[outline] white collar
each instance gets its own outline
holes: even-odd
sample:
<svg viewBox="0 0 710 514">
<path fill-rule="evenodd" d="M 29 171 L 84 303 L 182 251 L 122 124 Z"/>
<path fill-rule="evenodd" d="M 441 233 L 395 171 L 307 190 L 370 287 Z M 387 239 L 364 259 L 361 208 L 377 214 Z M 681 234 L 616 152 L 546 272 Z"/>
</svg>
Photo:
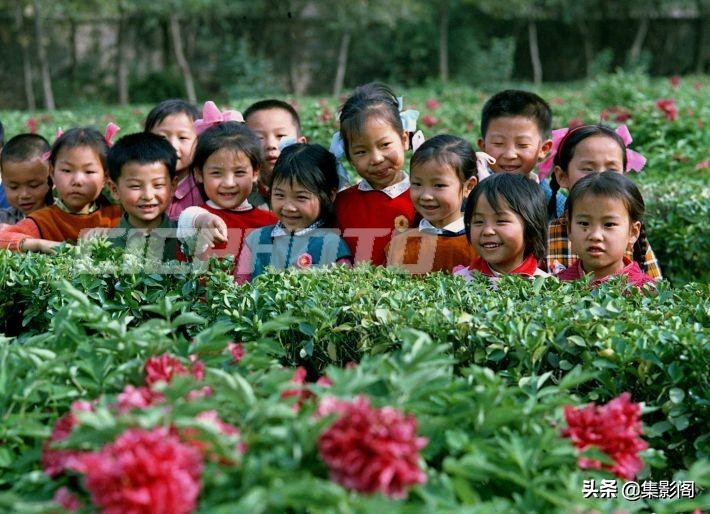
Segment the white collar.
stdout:
<svg viewBox="0 0 710 514">
<path fill-rule="evenodd" d="M 434 226 L 426 219 L 422 219 L 419 224 L 419 231 L 429 234 L 438 235 L 445 234 L 443 233 L 448 232 L 459 233 L 465 231 L 465 226 L 463 216 L 461 216 L 449 224 L 442 228 L 438 228 Z"/>
<path fill-rule="evenodd" d="M 378 191 L 382 192 L 388 196 L 393 199 L 396 198 L 405 192 L 410 188 L 410 184 L 409 177 L 404 173 L 404 179 L 401 181 Z M 359 182 L 357 187 L 361 191 L 375 191 L 376 189 L 372 187 L 370 183 L 363 179 Z"/>
<path fill-rule="evenodd" d="M 226 209 L 219 206 L 211 200 L 207 200 L 206 204 L 212 208 L 219 210 L 240 211 L 244 211 L 252 209 L 252 205 L 251 205 L 246 198 L 239 206 L 233 209 Z"/>
<path fill-rule="evenodd" d="M 286 228 L 281 221 L 276 224 L 272 230 L 271 235 L 272 238 L 283 236 L 300 236 L 308 233 L 319 228 L 323 225 L 323 220 L 317 220 L 309 226 L 294 232 L 290 233 Z"/>
</svg>

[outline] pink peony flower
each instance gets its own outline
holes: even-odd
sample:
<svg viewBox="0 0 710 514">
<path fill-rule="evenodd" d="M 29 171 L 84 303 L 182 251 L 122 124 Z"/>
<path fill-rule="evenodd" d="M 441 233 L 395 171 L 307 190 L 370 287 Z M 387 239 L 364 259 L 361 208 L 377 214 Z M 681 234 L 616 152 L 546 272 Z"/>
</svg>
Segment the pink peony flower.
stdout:
<svg viewBox="0 0 710 514">
<path fill-rule="evenodd" d="M 175 357 L 167 353 L 160 356 L 148 358 L 145 363 L 146 379 L 145 378 L 146 385 L 150 386 L 159 381 L 163 381 L 169 383 L 175 375 L 191 375 L 198 380 L 204 379 L 204 363 L 195 356 L 191 356 L 190 360 L 192 364 L 190 371 Z"/>
<path fill-rule="evenodd" d="M 127 412 L 133 409 L 141 409 L 161 403 L 165 400 L 164 394 L 152 391 L 149 387 L 135 387 L 131 385 L 126 385 L 121 393 L 117 397 L 117 407 L 119 412 Z"/>
<path fill-rule="evenodd" d="M 426 438 L 416 436 L 416 420 L 391 407 L 373 408 L 365 396 L 358 396 L 352 402 L 324 399 L 319 413 L 340 412 L 339 417 L 318 439 L 319 454 L 329 469 L 331 479 L 349 489 L 365 493 L 379 492 L 394 498 L 405 498 L 408 486 L 426 483 L 426 476 L 419 467 L 420 455 L 418 451 L 427 444 Z"/>
<path fill-rule="evenodd" d="M 221 419 L 215 410 L 200 412 L 195 418 L 213 426 L 218 433 L 224 436 L 229 437 L 235 441 L 235 448 L 238 453 L 243 454 L 246 452 L 246 444 L 240 440 L 241 434 L 238 428 L 225 422 Z M 171 430 L 171 433 L 178 435 L 180 439 L 199 451 L 202 456 L 213 460 L 218 460 L 215 456 L 210 441 L 200 437 L 200 430 L 190 427 L 185 428 Z M 231 462 L 220 461 L 227 465 Z"/>
<path fill-rule="evenodd" d="M 51 448 L 52 443 L 64 440 L 70 435 L 73 429 L 78 423 L 75 413 L 81 411 L 92 411 L 93 407 L 89 402 L 81 401 L 76 401 L 72 403 L 70 412 L 59 418 L 55 425 L 48 441 L 43 444 L 41 459 L 42 468 L 49 477 L 54 477 L 59 475 L 69 469 L 73 469 L 77 457 L 84 453 L 78 450 L 57 450 Z"/>
<path fill-rule="evenodd" d="M 73 493 L 66 487 L 62 485 L 55 493 L 53 497 L 53 501 L 61 506 L 67 512 L 76 512 L 82 507 L 81 503 L 74 493 Z"/>
<path fill-rule="evenodd" d="M 295 412 L 299 411 L 303 402 L 304 401 L 314 396 L 305 384 L 307 373 L 306 369 L 300 365 L 295 371 L 293 376 L 291 382 L 299 385 L 299 387 L 287 389 L 281 392 L 280 398 L 284 399 L 294 397 L 298 398 L 292 407 Z"/>
<path fill-rule="evenodd" d="M 245 355 L 245 351 L 243 343 L 239 343 L 229 342 L 227 346 L 229 351 L 232 356 L 232 362 L 235 364 L 239 363 L 244 356 Z"/>
<path fill-rule="evenodd" d="M 37 133 L 38 125 L 37 119 L 33 118 L 35 117 L 31 117 L 27 119 L 26 124 L 27 127 L 29 132 L 33 134 Z"/>
<path fill-rule="evenodd" d="M 574 446 L 582 451 L 594 445 L 612 459 L 613 464 L 602 464 L 599 460 L 582 457 L 578 458 L 578 465 L 584 469 L 604 469 L 612 472 L 622 479 L 632 480 L 643 467 L 642 461 L 637 454 L 648 447 L 647 443 L 641 439 L 642 427 L 640 419 L 640 405 L 630 401 L 630 393 L 624 393 L 605 405 L 599 406 L 592 404 L 582 407 L 565 406 L 564 415 L 569 427 L 562 431 L 562 435 L 571 439 Z"/>
<path fill-rule="evenodd" d="M 669 81 L 671 85 L 673 88 L 677 88 L 680 85 L 681 81 L 681 77 L 677 75 L 673 75 L 675 76 L 670 77 Z"/>
<path fill-rule="evenodd" d="M 200 481 L 203 465 L 202 459 L 199 451 L 181 442 L 165 428 L 159 427 L 150 431 L 136 428 L 128 429 L 113 442 L 106 445 L 98 451 L 85 454 L 81 458 L 81 470 L 85 475 L 85 484 L 93 502 L 104 514 L 134 513 L 139 514 L 155 514 L 159 513 L 186 514 L 195 510 L 201 486 Z"/>
<path fill-rule="evenodd" d="M 303 253 L 297 257 L 296 262 L 296 267 L 300 269 L 305 269 L 309 268 L 312 264 L 313 260 L 311 255 L 307 253 Z"/>
<path fill-rule="evenodd" d="M 565 100 L 563 98 L 559 96 L 556 96 L 551 99 L 551 103 L 555 105 L 563 105 L 565 104 Z"/>
<path fill-rule="evenodd" d="M 435 110 L 439 108 L 441 105 L 439 101 L 435 98 L 431 98 L 426 101 L 426 107 L 431 110 Z"/>
<path fill-rule="evenodd" d="M 660 99 L 656 101 L 656 105 L 664 114 L 668 121 L 675 121 L 678 116 L 678 112 L 675 100 L 673 99 Z"/>
<path fill-rule="evenodd" d="M 429 128 L 431 128 L 436 125 L 439 121 L 437 118 L 429 114 L 427 114 L 422 117 L 422 123 Z"/>
<path fill-rule="evenodd" d="M 693 168 L 696 170 L 701 170 L 705 169 L 710 168 L 710 160 L 705 160 L 700 162 Z"/>
</svg>

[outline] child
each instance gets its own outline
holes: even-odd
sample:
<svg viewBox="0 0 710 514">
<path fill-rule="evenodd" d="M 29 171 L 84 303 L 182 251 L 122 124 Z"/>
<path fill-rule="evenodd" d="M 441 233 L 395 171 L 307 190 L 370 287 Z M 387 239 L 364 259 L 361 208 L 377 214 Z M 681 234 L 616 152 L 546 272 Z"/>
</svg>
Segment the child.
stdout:
<svg viewBox="0 0 710 514">
<path fill-rule="evenodd" d="M 272 212 L 255 208 L 248 202 L 247 198 L 263 164 L 263 155 L 260 142 L 251 130 L 241 123 L 229 121 L 217 124 L 199 135 L 195 151 L 192 168 L 207 200 L 202 206 L 188 208 L 182 212 L 178 221 L 178 237 L 182 239 L 196 228 L 201 229 L 200 234 L 206 246 L 234 255 L 237 260 L 241 251 L 244 232 L 248 230 L 274 224 L 279 220 Z M 200 254 L 203 245 L 199 244 L 194 253 Z"/>
<path fill-rule="evenodd" d="M 42 156 L 50 150 L 50 146 L 46 139 L 39 135 L 26 133 L 15 136 L 8 141 L 0 155 L 0 172 L 10 208 L 0 210 L 0 223 L 13 225 L 31 213 L 53 202 L 49 184 L 49 164 Z"/>
<path fill-rule="evenodd" d="M 0 209 L 6 209 L 11 207 L 7 200 L 4 186 L 2 182 L 2 178 L 0 175 Z M 0 152 L 1 154 L 4 144 L 5 139 L 4 126 L 0 120 Z"/>
<path fill-rule="evenodd" d="M 247 125 L 257 136 L 261 142 L 264 153 L 264 165 L 249 197 L 249 202 L 254 206 L 268 210 L 270 195 L 269 191 L 275 164 L 281 152 L 281 143 L 287 140 L 300 143 L 306 143 L 306 138 L 302 135 L 300 119 L 296 110 L 289 103 L 275 99 L 268 99 L 254 103 L 247 108 L 244 114 L 244 118 Z"/>
<path fill-rule="evenodd" d="M 538 177 L 533 173 L 538 161 L 543 159 L 552 147 L 551 132 L 552 114 L 549 105 L 539 96 L 530 92 L 519 90 L 505 90 L 494 95 L 483 106 L 481 120 L 481 137 L 478 141 L 479 148 L 493 157 L 496 161 L 492 166 L 493 173 L 515 173 L 537 181 Z M 548 202 L 552 195 L 549 184 L 544 180 L 539 180 L 540 186 Z M 560 210 L 549 219 L 562 215 L 565 197 L 562 193 L 557 192 L 557 200 Z"/>
<path fill-rule="evenodd" d="M 541 189 L 532 181 L 520 175 L 510 174 L 498 174 L 482 180 L 469 196 L 464 216 L 469 241 L 474 247 L 479 256 L 474 259 L 468 268 L 458 269 L 453 273 L 470 279 L 471 271 L 477 271 L 489 276 L 498 276 L 502 274 L 520 274 L 528 277 L 549 275 L 537 267 L 538 261 L 545 256 L 546 227 L 545 202 Z"/>
<path fill-rule="evenodd" d="M 404 152 L 408 149 L 409 137 L 403 126 L 399 110 L 399 102 L 389 87 L 379 83 L 371 83 L 357 88 L 345 102 L 340 113 L 340 131 L 346 156 L 362 179 L 359 183 L 338 193 L 335 204 L 337 220 L 346 242 L 353 251 L 355 262 L 371 261 L 375 265 L 382 265 L 386 263 L 385 248 L 395 230 L 404 231 L 413 225 L 415 210 L 409 194 L 410 181 L 403 170 L 405 158 Z"/>
<path fill-rule="evenodd" d="M 640 287 L 647 283 L 655 283 L 654 279 L 643 272 L 636 261 L 629 259 L 626 255 L 626 248 L 633 244 L 641 256 L 645 250 L 645 238 L 642 228 L 642 219 L 645 207 L 643 199 L 637 187 L 630 179 L 615 171 L 606 171 L 587 175 L 582 178 L 572 187 L 567 203 L 567 218 L 569 226 L 569 238 L 579 258 L 573 265 L 556 275 L 560 280 L 573 280 L 581 278 L 590 272 L 593 276 L 593 284 L 604 282 L 612 275 L 624 275 L 633 286 Z"/>
<path fill-rule="evenodd" d="M 198 111 L 196 107 L 186 101 L 178 99 L 170 99 L 161 102 L 151 110 L 145 121 L 145 131 L 162 136 L 168 140 L 177 152 L 178 161 L 176 166 L 177 182 L 167 213 L 170 218 L 176 221 L 181 211 L 190 206 L 200 205 L 203 201 L 194 177 L 190 170 L 196 136 L 194 123 L 198 116 Z"/>
<path fill-rule="evenodd" d="M 410 196 L 420 219 L 418 228 L 395 235 L 390 242 L 387 251 L 388 265 L 404 267 L 413 273 L 426 273 L 432 271 L 452 271 L 455 266 L 470 263 L 476 254 L 467 239 L 461 207 L 464 200 L 477 183 L 477 157 L 470 143 L 461 138 L 450 135 L 438 135 L 423 143 L 413 155 L 410 164 Z"/>
<path fill-rule="evenodd" d="M 177 246 L 175 236 L 176 223 L 168 218 L 165 212 L 172 197 L 173 184 L 176 176 L 177 153 L 171 144 L 164 138 L 151 133 L 135 133 L 123 137 L 108 151 L 107 164 L 110 176 L 109 186 L 113 194 L 123 207 L 124 212 L 117 229 L 112 230 L 109 236 L 114 244 L 162 261 L 174 260 L 177 256 Z"/>
<path fill-rule="evenodd" d="M 116 227 L 122 214 L 121 206 L 111 204 L 100 194 L 107 178 L 105 163 L 108 143 L 96 129 L 90 128 L 74 128 L 66 132 L 55 141 L 49 158 L 51 179 L 57 192 L 55 204 L 35 211 L 15 225 L 0 231 L 0 247 L 16 251 L 36 251 L 50 253 L 54 247 L 63 241 L 75 241 L 83 229 L 98 227 Z"/>
<path fill-rule="evenodd" d="M 253 278 L 263 273 L 268 265 L 282 270 L 290 266 L 307 268 L 335 263 L 351 265 L 353 261 L 350 250 L 340 237 L 335 225 L 334 201 L 338 186 L 338 177 L 334 155 L 318 144 L 295 144 L 287 147 L 283 150 L 273 170 L 271 193 L 271 205 L 279 220 L 277 224 L 254 230 L 246 237 L 244 250 L 241 255 L 239 269 L 242 279 Z"/>
<path fill-rule="evenodd" d="M 568 131 L 553 150 L 554 175 L 551 184 L 554 189 L 561 187 L 570 189 L 583 177 L 589 173 L 610 170 L 621 174 L 631 169 L 641 170 L 645 162 L 643 157 L 627 148 L 624 139 L 631 140 L 627 129 L 622 125 L 616 131 L 605 125 L 584 125 Z M 567 220 L 566 216 L 560 216 L 549 224 L 548 251 L 545 263 L 548 271 L 556 273 L 571 266 L 577 258 L 568 239 Z M 661 272 L 654 254 L 648 244 L 644 255 L 635 256 L 630 248 L 627 254 L 629 258 L 637 260 L 643 270 L 655 279 L 661 278 Z"/>
</svg>

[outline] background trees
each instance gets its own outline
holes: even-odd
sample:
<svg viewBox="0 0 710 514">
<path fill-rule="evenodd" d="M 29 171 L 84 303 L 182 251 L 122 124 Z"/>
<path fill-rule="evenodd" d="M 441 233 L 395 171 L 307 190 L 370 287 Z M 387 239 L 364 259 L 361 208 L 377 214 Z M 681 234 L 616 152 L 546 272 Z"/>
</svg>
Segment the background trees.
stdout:
<svg viewBox="0 0 710 514">
<path fill-rule="evenodd" d="M 234 98 L 257 91 L 264 94 L 335 94 L 364 81 L 379 79 L 407 86 L 435 80 L 481 85 L 517 81 L 566 81 L 588 77 L 620 67 L 640 69 L 659 75 L 707 72 L 710 49 L 710 0 L 512 0 L 504 2 L 493 0 L 353 0 L 347 3 L 335 0 L 157 0 L 149 3 L 137 0 L 0 0 L 0 81 L 0 107 L 33 109 L 40 105 L 47 109 L 89 101 L 120 103 L 151 102 L 167 96 Z"/>
</svg>

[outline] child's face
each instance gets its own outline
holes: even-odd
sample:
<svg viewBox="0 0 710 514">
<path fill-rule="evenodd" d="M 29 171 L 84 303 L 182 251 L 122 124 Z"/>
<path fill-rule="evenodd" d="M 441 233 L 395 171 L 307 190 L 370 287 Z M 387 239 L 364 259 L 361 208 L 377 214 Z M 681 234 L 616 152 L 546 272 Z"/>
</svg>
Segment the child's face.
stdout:
<svg viewBox="0 0 710 514">
<path fill-rule="evenodd" d="M 454 169 L 448 165 L 439 163 L 433 159 L 411 168 L 411 184 L 410 193 L 412 201 L 418 213 L 435 227 L 442 228 L 462 217 L 461 208 L 463 200 L 475 185 L 477 180 L 474 176 L 463 185 Z"/>
<path fill-rule="evenodd" d="M 404 153 L 408 148 L 408 137 L 406 132 L 399 133 L 385 120 L 371 115 L 366 122 L 361 132 L 349 141 L 349 159 L 359 175 L 366 180 L 375 189 L 380 190 L 397 183 L 405 178 L 402 169 L 404 162 Z"/>
<path fill-rule="evenodd" d="M 48 180 L 49 174 L 47 162 L 39 158 L 35 158 L 27 161 L 5 161 L 2 171 L 2 181 L 6 191 L 8 203 L 26 216 L 36 210 L 45 206 L 45 198 L 49 190 Z"/>
<path fill-rule="evenodd" d="M 305 138 L 299 135 L 297 126 L 293 118 L 289 112 L 283 109 L 277 108 L 254 111 L 246 120 L 247 126 L 258 136 L 264 149 L 265 161 L 260 178 L 260 181 L 267 183 L 271 180 L 273 168 L 281 152 L 279 145 L 281 141 L 284 137 L 290 137 L 295 139 L 299 142 L 305 142 Z"/>
<path fill-rule="evenodd" d="M 624 173 L 623 160 L 623 151 L 617 142 L 610 137 L 602 135 L 594 135 L 579 142 L 574 149 L 574 155 L 570 161 L 566 172 L 556 165 L 554 169 L 557 180 L 561 187 L 570 189 L 582 178 L 586 175 L 593 172 L 613 171 Z"/>
<path fill-rule="evenodd" d="M 524 235 L 524 224 L 522 219 L 502 198 L 498 199 L 499 212 L 494 210 L 483 194 L 478 200 L 472 214 L 470 229 L 470 240 L 478 254 L 495 270 L 502 273 L 508 273 L 523 262 L 525 246 Z"/>
<path fill-rule="evenodd" d="M 167 167 L 162 162 L 146 163 L 129 162 L 123 165 L 117 183 L 109 182 L 112 193 L 120 202 L 128 217 L 129 222 L 133 227 L 150 229 L 155 228 L 160 224 L 162 216 L 169 204 L 172 194 L 172 186 Z"/>
<path fill-rule="evenodd" d="M 96 200 L 106 182 L 106 175 L 100 159 L 94 150 L 86 145 L 72 148 L 61 149 L 58 154 L 54 166 L 49 173 L 62 201 L 70 209 L 74 212 L 78 212 Z"/>
<path fill-rule="evenodd" d="M 296 231 L 307 227 L 319 219 L 320 213 L 320 201 L 317 195 L 307 189 L 299 183 L 282 180 L 273 183 L 271 191 L 271 205 L 273 210 L 288 231 Z"/>
<path fill-rule="evenodd" d="M 208 156 L 202 170 L 196 170 L 196 180 L 203 184 L 207 197 L 222 209 L 235 209 L 241 205 L 251 192 L 253 182 L 258 176 L 258 171 L 254 169 L 248 157 L 242 152 L 228 148 L 222 148 Z"/>
<path fill-rule="evenodd" d="M 523 116 L 506 116 L 492 119 L 489 124 L 485 137 L 478 140 L 479 148 L 496 159 L 496 163 L 490 166 L 494 173 L 514 173 L 526 176 L 534 169 L 539 160 L 543 160 L 553 145 L 551 140 L 543 140 L 542 136 L 536 123 L 532 120 Z"/>
<path fill-rule="evenodd" d="M 162 136 L 167 139 L 176 150 L 178 157 L 176 168 L 179 176 L 184 174 L 191 163 L 193 157 L 196 135 L 194 128 L 194 120 L 185 113 L 176 113 L 167 116 L 150 131 L 153 133 Z"/>
<path fill-rule="evenodd" d="M 588 194 L 577 199 L 574 205 L 572 216 L 569 222 L 569 238 L 571 242 L 573 251 L 578 255 L 586 272 L 593 272 L 596 279 L 600 279 L 623 269 L 623 258 L 628 246 L 638 239 L 640 232 L 640 222 L 631 222 L 626 206 L 621 199 L 605 197 Z"/>
</svg>

